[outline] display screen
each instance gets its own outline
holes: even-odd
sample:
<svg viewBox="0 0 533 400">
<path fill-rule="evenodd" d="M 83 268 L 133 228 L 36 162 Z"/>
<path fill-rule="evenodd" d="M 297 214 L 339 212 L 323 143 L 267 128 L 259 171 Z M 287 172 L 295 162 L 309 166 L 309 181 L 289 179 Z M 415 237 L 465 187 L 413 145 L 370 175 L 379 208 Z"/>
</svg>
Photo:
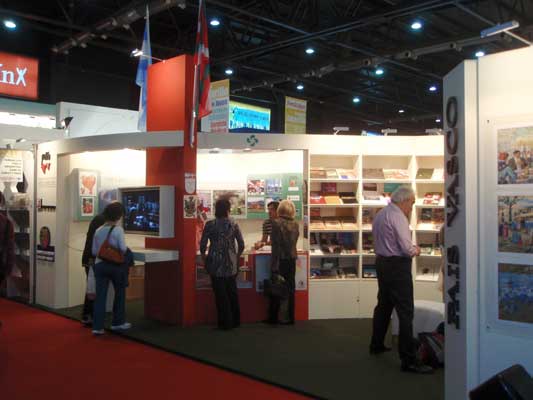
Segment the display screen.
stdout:
<svg viewBox="0 0 533 400">
<path fill-rule="evenodd" d="M 124 225 L 124 229 L 126 233 L 141 233 L 155 235 L 159 234 L 160 221 L 159 217 L 160 213 L 160 197 L 159 188 L 148 188 L 144 189 L 140 188 L 138 189 L 122 189 L 122 202 L 125 208 Z"/>
<path fill-rule="evenodd" d="M 229 127 L 231 131 L 270 131 L 270 121 L 271 113 L 270 109 L 232 101 L 230 101 L 230 110 Z"/>
</svg>

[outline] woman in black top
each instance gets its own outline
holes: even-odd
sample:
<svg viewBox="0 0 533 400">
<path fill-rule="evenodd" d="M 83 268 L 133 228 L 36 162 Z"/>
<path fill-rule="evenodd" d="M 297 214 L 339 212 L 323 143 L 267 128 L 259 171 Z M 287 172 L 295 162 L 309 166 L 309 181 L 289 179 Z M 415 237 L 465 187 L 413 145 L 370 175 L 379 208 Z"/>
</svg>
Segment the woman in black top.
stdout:
<svg viewBox="0 0 533 400">
<path fill-rule="evenodd" d="M 272 273 L 278 273 L 284 278 L 289 290 L 288 305 L 288 320 L 284 320 L 279 323 L 284 324 L 294 324 L 295 320 L 295 279 L 297 252 L 296 247 L 299 235 L 299 224 L 294 220 L 295 214 L 295 205 L 289 200 L 283 200 L 279 205 L 277 211 L 278 219 L 273 221 L 271 239 L 272 245 L 271 268 Z M 270 301 L 268 318 L 266 322 L 272 324 L 278 323 L 278 315 L 280 307 L 280 298 L 271 297 Z"/>
<path fill-rule="evenodd" d="M 236 279 L 238 271 L 238 261 L 244 249 L 244 243 L 239 226 L 229 217 L 230 203 L 228 199 L 218 199 L 215 205 L 215 213 L 216 219 L 207 222 L 202 233 L 200 244 L 200 251 L 205 267 L 211 278 L 217 310 L 219 329 L 228 330 L 240 326 L 240 311 Z M 206 253 L 208 240 L 209 242 L 209 250 L 206 258 Z M 237 241 L 238 249 L 234 248 Z"/>
</svg>

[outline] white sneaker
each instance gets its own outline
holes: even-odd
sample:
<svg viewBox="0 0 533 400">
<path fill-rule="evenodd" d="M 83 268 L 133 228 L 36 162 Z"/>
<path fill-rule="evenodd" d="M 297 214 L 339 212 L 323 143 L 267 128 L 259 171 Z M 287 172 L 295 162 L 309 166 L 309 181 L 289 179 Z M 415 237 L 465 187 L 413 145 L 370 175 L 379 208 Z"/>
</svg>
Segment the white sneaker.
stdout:
<svg viewBox="0 0 533 400">
<path fill-rule="evenodd" d="M 101 330 L 92 330 L 92 334 L 95 335 L 103 335 L 105 333 L 104 329 L 99 329 Z"/>
<path fill-rule="evenodd" d="M 132 324 L 128 322 L 126 322 L 120 325 L 112 325 L 111 328 L 112 331 L 127 330 L 131 328 L 132 326 Z"/>
</svg>

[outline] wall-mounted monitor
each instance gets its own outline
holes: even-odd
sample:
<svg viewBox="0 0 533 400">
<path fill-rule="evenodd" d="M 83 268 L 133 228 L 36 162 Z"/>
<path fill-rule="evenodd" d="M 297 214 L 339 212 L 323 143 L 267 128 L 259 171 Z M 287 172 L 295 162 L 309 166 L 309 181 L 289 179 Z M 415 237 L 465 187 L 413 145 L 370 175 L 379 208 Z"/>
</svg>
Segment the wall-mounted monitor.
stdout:
<svg viewBox="0 0 533 400">
<path fill-rule="evenodd" d="M 119 188 L 119 199 L 125 207 L 125 214 L 123 220 L 123 225 L 125 233 L 139 234 L 167 238 L 174 237 L 174 215 L 175 203 L 174 198 L 175 190 L 174 186 L 147 186 L 141 187 Z"/>
<path fill-rule="evenodd" d="M 230 131 L 237 132 L 241 131 L 244 132 L 259 132 L 261 131 L 266 132 L 270 131 L 271 110 L 267 108 L 259 107 L 243 103 L 232 101 L 230 101 L 230 106 L 229 127 Z"/>
</svg>

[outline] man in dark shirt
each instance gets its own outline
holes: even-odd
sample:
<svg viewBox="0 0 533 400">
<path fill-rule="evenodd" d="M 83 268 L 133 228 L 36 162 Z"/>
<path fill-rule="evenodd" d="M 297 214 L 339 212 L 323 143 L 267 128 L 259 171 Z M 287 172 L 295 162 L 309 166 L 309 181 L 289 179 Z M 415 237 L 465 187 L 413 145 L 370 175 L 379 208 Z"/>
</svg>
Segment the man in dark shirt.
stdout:
<svg viewBox="0 0 533 400">
<path fill-rule="evenodd" d="M 13 226 L 9 219 L 4 214 L 0 213 L 0 286 L 2 285 L 4 280 L 10 275 L 12 269 L 15 264 L 15 246 Z M 0 328 L 2 324 L 0 320 Z"/>
<path fill-rule="evenodd" d="M 88 277 L 90 267 L 94 264 L 94 258 L 92 254 L 92 247 L 94 235 L 97 229 L 105 223 L 105 219 L 103 215 L 100 214 L 95 216 L 91 222 L 87 233 L 85 245 L 82 257 L 82 265 L 85 269 L 86 275 Z M 92 322 L 94 299 L 89 299 L 86 294 L 83 307 L 82 316 L 82 323 L 89 326 Z"/>
</svg>

